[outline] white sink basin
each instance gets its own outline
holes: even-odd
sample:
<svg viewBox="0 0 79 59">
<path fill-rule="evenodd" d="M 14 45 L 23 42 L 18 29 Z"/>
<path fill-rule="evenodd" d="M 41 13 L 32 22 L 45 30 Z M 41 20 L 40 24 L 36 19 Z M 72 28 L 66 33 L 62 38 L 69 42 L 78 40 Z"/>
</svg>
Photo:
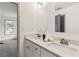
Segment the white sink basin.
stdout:
<svg viewBox="0 0 79 59">
<path fill-rule="evenodd" d="M 37 37 L 37 35 L 33 34 L 28 35 L 26 36 L 29 37 L 33 39 L 34 41 L 38 41 L 39 43 L 45 45 L 49 45 L 53 43 L 53 42 L 46 41 L 48 42 L 43 41 L 42 37 Z"/>
<path fill-rule="evenodd" d="M 63 45 L 59 44 L 61 45 L 54 43 L 53 43 L 50 45 L 49 46 L 59 50 L 67 53 L 73 53 L 78 51 L 76 50 L 78 49 L 74 48 L 67 46 Z"/>
</svg>

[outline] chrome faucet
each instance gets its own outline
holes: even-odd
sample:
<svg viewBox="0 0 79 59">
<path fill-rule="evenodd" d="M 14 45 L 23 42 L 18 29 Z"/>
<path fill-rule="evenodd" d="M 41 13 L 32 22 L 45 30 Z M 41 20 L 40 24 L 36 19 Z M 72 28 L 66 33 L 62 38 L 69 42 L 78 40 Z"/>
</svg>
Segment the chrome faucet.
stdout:
<svg viewBox="0 0 79 59">
<path fill-rule="evenodd" d="M 60 44 L 69 45 L 67 40 L 63 39 L 61 39 Z"/>
</svg>

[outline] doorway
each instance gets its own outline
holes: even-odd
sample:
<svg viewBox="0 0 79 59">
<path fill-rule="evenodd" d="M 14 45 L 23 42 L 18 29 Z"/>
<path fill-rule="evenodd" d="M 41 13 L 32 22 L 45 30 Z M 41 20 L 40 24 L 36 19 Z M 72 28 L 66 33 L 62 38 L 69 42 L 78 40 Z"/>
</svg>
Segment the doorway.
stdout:
<svg viewBox="0 0 79 59">
<path fill-rule="evenodd" d="M 17 23 L 18 15 L 17 17 L 18 9 L 18 5 L 14 3 L 8 2 L 0 2 L 0 57 L 17 57 L 18 55 L 18 43 L 17 30 Z"/>
</svg>

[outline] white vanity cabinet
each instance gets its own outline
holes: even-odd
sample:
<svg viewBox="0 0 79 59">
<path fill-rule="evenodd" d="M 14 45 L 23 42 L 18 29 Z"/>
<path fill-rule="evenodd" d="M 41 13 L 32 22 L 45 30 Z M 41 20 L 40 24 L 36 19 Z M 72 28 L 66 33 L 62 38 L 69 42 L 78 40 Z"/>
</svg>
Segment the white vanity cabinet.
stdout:
<svg viewBox="0 0 79 59">
<path fill-rule="evenodd" d="M 48 51 L 44 48 L 41 47 L 36 44 L 25 38 L 25 57 L 55 57 L 57 56 Z"/>
<path fill-rule="evenodd" d="M 43 48 L 41 48 L 41 57 L 56 57 L 56 56 L 45 49 Z"/>
<path fill-rule="evenodd" d="M 40 50 L 39 52 L 40 48 L 28 40 L 25 40 L 25 47 L 24 45 L 25 49 L 25 57 L 40 57 Z"/>
<path fill-rule="evenodd" d="M 30 45 L 30 41 L 26 40 L 25 39 L 24 50 L 25 55 L 23 56 L 30 57 L 31 55 L 31 50 Z"/>
</svg>

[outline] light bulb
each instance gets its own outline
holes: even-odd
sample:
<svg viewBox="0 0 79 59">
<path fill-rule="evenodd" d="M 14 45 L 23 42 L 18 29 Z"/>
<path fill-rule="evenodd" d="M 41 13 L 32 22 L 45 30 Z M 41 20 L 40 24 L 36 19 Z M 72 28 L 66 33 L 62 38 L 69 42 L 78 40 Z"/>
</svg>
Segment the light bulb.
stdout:
<svg viewBox="0 0 79 59">
<path fill-rule="evenodd" d="M 34 3 L 35 8 L 36 7 L 40 7 L 38 8 L 44 7 L 46 3 L 44 2 L 38 2 Z"/>
</svg>

